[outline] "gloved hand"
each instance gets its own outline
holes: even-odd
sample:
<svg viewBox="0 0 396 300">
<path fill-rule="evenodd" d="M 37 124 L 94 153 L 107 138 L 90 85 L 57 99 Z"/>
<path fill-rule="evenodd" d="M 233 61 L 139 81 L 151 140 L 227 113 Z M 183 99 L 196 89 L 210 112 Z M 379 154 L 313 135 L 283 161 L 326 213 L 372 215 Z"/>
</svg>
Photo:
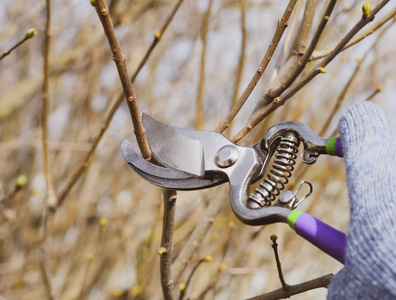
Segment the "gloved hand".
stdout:
<svg viewBox="0 0 396 300">
<path fill-rule="evenodd" d="M 350 220 L 347 241 L 345 266 L 334 278 L 329 288 L 327 299 L 382 299 L 396 299 L 396 135 L 390 134 L 384 114 L 379 107 L 371 103 L 367 102 L 352 106 L 342 117 L 339 123 L 339 132 L 343 147 L 347 178 L 347 182 L 350 201 Z"/>
</svg>

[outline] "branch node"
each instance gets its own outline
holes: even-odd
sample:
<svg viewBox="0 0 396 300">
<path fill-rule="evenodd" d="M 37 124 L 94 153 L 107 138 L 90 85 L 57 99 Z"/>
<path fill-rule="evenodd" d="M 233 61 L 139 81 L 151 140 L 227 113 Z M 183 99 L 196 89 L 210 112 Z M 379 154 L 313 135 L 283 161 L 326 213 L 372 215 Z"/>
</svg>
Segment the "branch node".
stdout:
<svg viewBox="0 0 396 300">
<path fill-rule="evenodd" d="M 102 8 L 100 11 L 103 16 L 107 16 L 107 12 L 106 8 Z"/>
</svg>

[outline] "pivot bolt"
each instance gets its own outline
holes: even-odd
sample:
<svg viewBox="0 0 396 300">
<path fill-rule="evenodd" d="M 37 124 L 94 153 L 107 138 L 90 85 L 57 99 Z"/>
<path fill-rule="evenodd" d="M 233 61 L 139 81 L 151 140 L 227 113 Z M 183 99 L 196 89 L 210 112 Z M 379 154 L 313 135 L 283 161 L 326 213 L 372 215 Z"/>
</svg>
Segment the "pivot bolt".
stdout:
<svg viewBox="0 0 396 300">
<path fill-rule="evenodd" d="M 228 167 L 232 165 L 238 160 L 239 156 L 239 152 L 236 146 L 232 145 L 227 145 L 223 147 L 217 152 L 215 159 L 216 163 L 219 167 L 225 168 Z"/>
</svg>

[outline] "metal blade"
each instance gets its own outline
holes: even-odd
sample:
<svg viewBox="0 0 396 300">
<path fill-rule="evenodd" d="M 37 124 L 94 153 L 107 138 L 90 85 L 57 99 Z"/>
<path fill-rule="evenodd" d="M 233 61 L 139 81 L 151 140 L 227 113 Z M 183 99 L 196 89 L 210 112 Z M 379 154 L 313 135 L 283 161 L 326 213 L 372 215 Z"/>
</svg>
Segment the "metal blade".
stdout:
<svg viewBox="0 0 396 300">
<path fill-rule="evenodd" d="M 204 175 L 205 171 L 204 156 L 203 147 L 200 141 L 188 138 L 181 134 L 173 127 L 159 121 L 149 115 L 144 113 L 143 116 L 143 125 L 146 131 L 147 140 L 153 156 L 158 160 L 158 162 L 165 166 L 187 174 L 200 177 Z"/>
</svg>

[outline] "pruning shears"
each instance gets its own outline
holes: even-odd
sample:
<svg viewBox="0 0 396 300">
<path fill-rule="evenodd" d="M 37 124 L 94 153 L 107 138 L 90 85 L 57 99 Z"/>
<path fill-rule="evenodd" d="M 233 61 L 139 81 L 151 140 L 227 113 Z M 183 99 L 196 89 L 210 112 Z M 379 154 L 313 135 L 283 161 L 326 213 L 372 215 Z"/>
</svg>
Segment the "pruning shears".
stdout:
<svg viewBox="0 0 396 300">
<path fill-rule="evenodd" d="M 296 160 L 299 145 L 303 144 L 302 161 L 307 164 L 314 164 L 319 155 L 325 154 L 343 157 L 341 142 L 339 138 L 324 139 L 316 134 L 308 127 L 302 123 L 291 121 L 280 123 L 271 127 L 260 142 L 246 147 L 238 146 L 223 134 L 217 132 L 192 130 L 174 127 L 163 123 L 147 114 L 143 114 L 143 122 L 149 146 L 155 163 L 146 161 L 138 154 L 128 140 L 123 140 L 119 146 L 125 160 L 137 174 L 147 181 L 162 188 L 177 190 L 193 190 L 204 189 L 229 182 L 231 206 L 235 214 L 241 222 L 254 226 L 285 222 L 300 235 L 339 261 L 344 263 L 346 239 L 346 235 L 306 213 L 296 210 L 297 206 L 312 193 L 312 184 L 306 181 L 302 181 L 296 192 L 282 191 L 292 174 Z M 297 195 L 302 185 L 307 185 L 310 191 L 300 200 Z M 265 177 L 253 195 L 249 195 L 250 185 Z M 274 156 L 270 171 L 266 170 Z"/>
</svg>

